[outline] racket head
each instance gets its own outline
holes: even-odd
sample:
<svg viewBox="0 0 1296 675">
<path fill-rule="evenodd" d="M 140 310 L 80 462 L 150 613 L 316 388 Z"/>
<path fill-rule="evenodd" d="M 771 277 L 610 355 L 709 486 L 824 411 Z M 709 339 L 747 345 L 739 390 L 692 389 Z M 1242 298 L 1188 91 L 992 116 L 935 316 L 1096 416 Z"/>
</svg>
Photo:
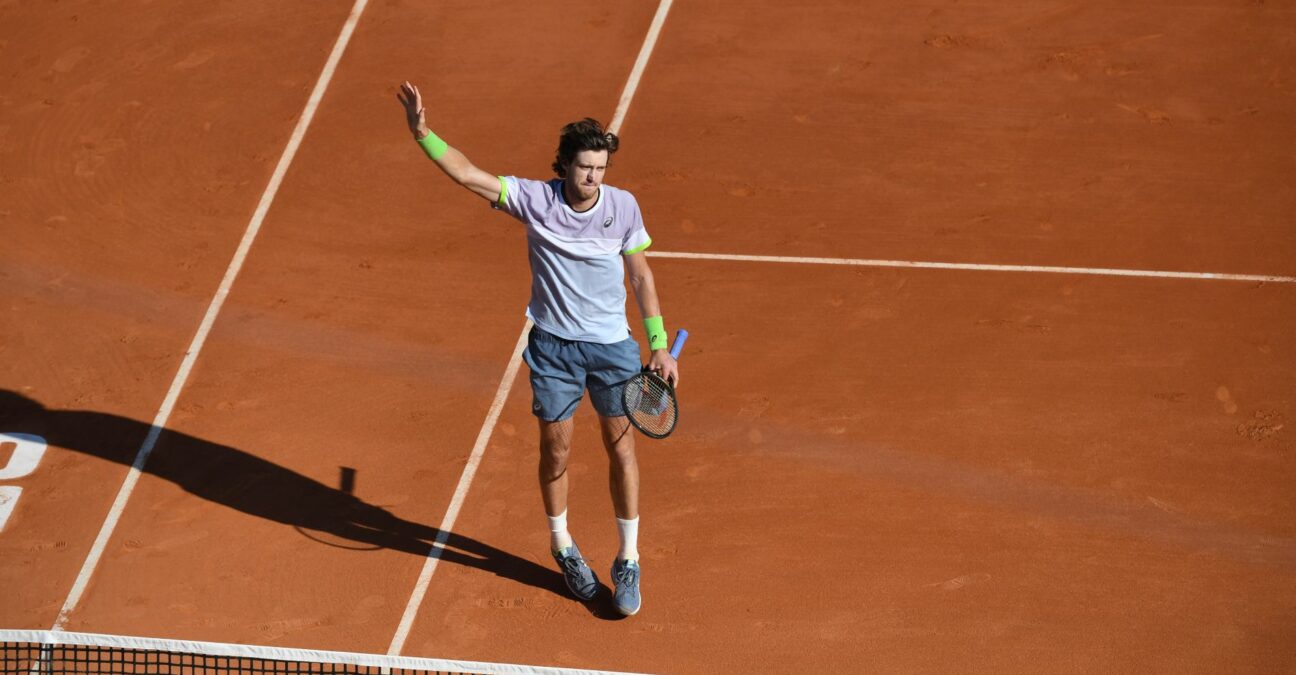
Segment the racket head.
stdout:
<svg viewBox="0 0 1296 675">
<path fill-rule="evenodd" d="M 650 438 L 663 439 L 672 433 L 678 422 L 678 403 L 673 385 L 653 372 L 645 371 L 632 376 L 623 386 L 622 391 L 623 408 L 631 425 Z"/>
</svg>

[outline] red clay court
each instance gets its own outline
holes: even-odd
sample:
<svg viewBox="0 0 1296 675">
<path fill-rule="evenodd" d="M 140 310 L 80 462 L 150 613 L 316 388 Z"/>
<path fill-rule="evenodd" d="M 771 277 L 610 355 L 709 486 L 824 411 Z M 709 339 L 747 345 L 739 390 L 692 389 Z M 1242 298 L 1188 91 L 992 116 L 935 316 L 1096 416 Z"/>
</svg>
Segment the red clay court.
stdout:
<svg viewBox="0 0 1296 675">
<path fill-rule="evenodd" d="M 1296 11 L 1285 2 L 628 2 L 591 3 L 379 0 L 168 2 L 9 2 L 0 7 L 0 630 L 117 635 L 529 665 L 513 672 L 1296 672 Z M 649 251 L 669 330 L 688 328 L 679 430 L 666 441 L 639 440 L 645 608 L 632 619 L 570 599 L 551 560 L 535 476 L 537 435 L 520 347 L 530 280 L 521 226 L 445 180 L 409 138 L 395 91 L 406 78 L 421 87 L 433 130 L 487 171 L 546 179 L 560 126 L 588 115 L 611 123 L 623 140 L 606 182 L 635 192 L 655 244 Z M 586 402 L 578 414 L 570 523 L 603 581 L 617 545 L 595 415 Z"/>
</svg>

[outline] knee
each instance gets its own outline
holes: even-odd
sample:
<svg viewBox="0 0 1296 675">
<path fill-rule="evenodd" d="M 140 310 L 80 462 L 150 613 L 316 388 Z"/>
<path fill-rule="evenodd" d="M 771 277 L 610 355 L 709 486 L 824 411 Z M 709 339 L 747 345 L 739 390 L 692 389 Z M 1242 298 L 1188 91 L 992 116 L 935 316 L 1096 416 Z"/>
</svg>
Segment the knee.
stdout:
<svg viewBox="0 0 1296 675">
<path fill-rule="evenodd" d="M 570 451 L 570 447 L 559 447 L 547 446 L 541 448 L 539 466 L 541 478 L 547 481 L 555 480 L 563 475 L 566 470 Z"/>
<path fill-rule="evenodd" d="M 609 458 L 615 465 L 622 466 L 632 466 L 636 464 L 636 459 L 635 448 L 633 442 L 622 442 L 611 445 L 607 449 Z"/>
</svg>

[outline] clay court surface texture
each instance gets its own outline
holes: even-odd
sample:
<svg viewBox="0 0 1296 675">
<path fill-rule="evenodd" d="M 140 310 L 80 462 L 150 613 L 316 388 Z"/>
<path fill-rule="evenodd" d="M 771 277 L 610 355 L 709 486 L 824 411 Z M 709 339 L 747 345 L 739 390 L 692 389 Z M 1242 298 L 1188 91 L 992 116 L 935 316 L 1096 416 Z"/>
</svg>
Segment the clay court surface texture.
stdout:
<svg viewBox="0 0 1296 675">
<path fill-rule="evenodd" d="M 0 2 L 0 495 L 0 628 L 84 632 L 635 672 L 1296 672 L 1296 11 L 1289 2 L 1229 0 L 1130 2 L 530 2 L 393 0 L 128 2 Z M 395 92 L 404 79 L 421 87 L 431 128 L 488 172 L 547 179 L 560 126 L 584 115 L 615 122 L 623 141 L 606 181 L 636 193 L 655 244 L 649 251 L 669 331 L 687 327 L 679 430 L 666 441 L 639 440 L 644 610 L 623 620 L 606 597 L 587 606 L 568 596 L 551 558 L 536 480 L 537 434 L 520 346 L 530 281 L 522 226 L 444 178 L 411 140 Z M 605 585 L 617 543 L 596 419 L 587 401 L 578 411 L 570 526 Z"/>
</svg>

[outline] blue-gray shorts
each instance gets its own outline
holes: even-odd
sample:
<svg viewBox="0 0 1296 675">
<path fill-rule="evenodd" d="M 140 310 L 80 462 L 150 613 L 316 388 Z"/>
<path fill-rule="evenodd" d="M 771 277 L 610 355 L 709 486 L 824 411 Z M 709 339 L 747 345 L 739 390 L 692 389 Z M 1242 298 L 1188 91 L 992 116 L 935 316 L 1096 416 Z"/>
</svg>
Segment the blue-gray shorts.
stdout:
<svg viewBox="0 0 1296 675">
<path fill-rule="evenodd" d="M 586 389 L 598 414 L 605 417 L 616 417 L 624 415 L 621 397 L 621 385 L 641 370 L 639 345 L 632 337 L 613 345 L 563 339 L 534 326 L 528 336 L 528 344 L 523 356 L 530 369 L 530 378 L 533 394 L 533 414 L 544 421 L 559 421 L 572 417 Z"/>
</svg>

